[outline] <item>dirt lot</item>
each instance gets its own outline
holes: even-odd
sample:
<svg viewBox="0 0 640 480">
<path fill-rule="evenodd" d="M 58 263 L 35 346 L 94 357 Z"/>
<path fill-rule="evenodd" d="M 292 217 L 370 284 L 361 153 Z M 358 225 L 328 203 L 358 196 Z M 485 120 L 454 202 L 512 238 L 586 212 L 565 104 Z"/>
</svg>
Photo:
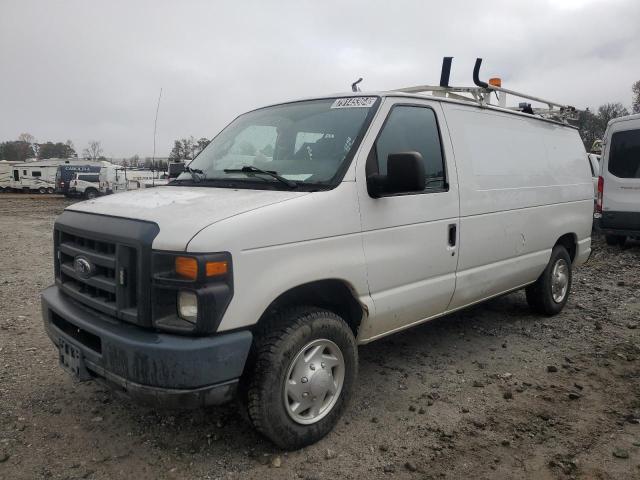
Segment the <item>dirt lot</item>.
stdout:
<svg viewBox="0 0 640 480">
<path fill-rule="evenodd" d="M 195 412 L 161 412 L 136 406 L 94 383 L 75 384 L 57 365 L 57 356 L 41 325 L 38 292 L 52 282 L 51 230 L 55 218 L 69 202 L 58 197 L 1 195 L 0 200 L 0 229 L 3 247 L 0 274 L 0 479 L 65 478 L 258 478 L 300 478 L 304 479 L 373 478 L 439 479 L 554 478 L 623 479 L 640 477 L 640 243 L 624 250 L 608 247 L 599 239 L 590 263 L 575 272 L 573 293 L 565 312 L 551 319 L 530 314 L 522 292 L 513 294 L 361 348 L 360 376 L 354 400 L 335 431 L 318 444 L 293 453 L 280 452 L 253 431 L 232 406 Z"/>
</svg>

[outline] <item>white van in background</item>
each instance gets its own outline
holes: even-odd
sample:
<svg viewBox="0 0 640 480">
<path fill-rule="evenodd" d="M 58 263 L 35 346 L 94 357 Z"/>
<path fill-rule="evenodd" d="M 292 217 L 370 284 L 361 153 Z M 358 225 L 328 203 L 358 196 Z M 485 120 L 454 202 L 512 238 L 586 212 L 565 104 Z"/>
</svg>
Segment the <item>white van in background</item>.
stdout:
<svg viewBox="0 0 640 480">
<path fill-rule="evenodd" d="M 601 173 L 598 186 L 598 197 L 596 211 L 600 230 L 605 234 L 607 243 L 611 245 L 624 245 L 628 237 L 640 237 L 640 114 L 612 119 L 608 124 L 603 141 L 603 149 Z"/>
<path fill-rule="evenodd" d="M 594 180 L 594 199 L 597 195 L 597 187 L 598 179 L 600 175 L 600 169 L 601 155 L 596 154 L 592 153 L 588 153 L 587 155 L 593 180 Z"/>
<path fill-rule="evenodd" d="M 358 367 L 358 346 L 455 311 L 524 288 L 528 304 L 543 316 L 560 313 L 570 294 L 573 268 L 590 257 L 593 198 L 591 175 L 577 129 L 562 122 L 571 106 L 536 115 L 489 104 L 494 94 L 504 95 L 508 91 L 479 81 L 473 73 L 478 88 L 416 87 L 377 93 L 347 93 L 269 106 L 240 115 L 215 138 L 169 186 L 98 198 L 67 207 L 54 226 L 55 285 L 42 292 L 43 319 L 47 333 L 58 348 L 62 366 L 79 379 L 100 379 L 139 399 L 182 407 L 220 404 L 239 394 L 254 427 L 282 448 L 292 449 L 311 444 L 326 435 L 339 419 L 354 391 Z"/>
</svg>

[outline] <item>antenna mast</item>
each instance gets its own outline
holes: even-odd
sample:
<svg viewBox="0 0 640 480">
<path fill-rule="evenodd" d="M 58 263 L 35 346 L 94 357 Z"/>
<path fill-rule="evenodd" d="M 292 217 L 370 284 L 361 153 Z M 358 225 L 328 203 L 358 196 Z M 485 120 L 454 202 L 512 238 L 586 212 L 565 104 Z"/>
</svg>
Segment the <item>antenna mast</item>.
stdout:
<svg viewBox="0 0 640 480">
<path fill-rule="evenodd" d="M 154 175 L 155 167 L 156 142 L 157 123 L 160 104 L 161 99 L 162 95 L 162 87 L 160 89 L 155 116 L 154 125 L 153 143 L 152 166 L 152 185 L 155 186 L 155 179 Z"/>
</svg>

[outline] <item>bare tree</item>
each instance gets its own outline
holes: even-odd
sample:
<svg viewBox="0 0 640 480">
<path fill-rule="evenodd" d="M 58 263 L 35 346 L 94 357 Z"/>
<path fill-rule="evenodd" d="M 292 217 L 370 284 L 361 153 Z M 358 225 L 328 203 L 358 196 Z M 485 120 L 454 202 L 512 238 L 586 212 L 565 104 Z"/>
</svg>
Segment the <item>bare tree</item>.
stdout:
<svg viewBox="0 0 640 480">
<path fill-rule="evenodd" d="M 598 114 L 605 128 L 610 120 L 618 117 L 623 116 L 629 115 L 628 111 L 621 103 L 617 102 L 615 103 L 607 103 L 598 107 Z"/>
<path fill-rule="evenodd" d="M 103 150 L 101 146 L 101 142 L 96 140 L 90 140 L 88 147 L 83 150 L 83 156 L 85 159 L 95 161 L 99 159 L 103 152 Z"/>
<path fill-rule="evenodd" d="M 640 79 L 633 84 L 632 89 L 633 96 L 632 101 L 632 113 L 640 113 Z"/>
<path fill-rule="evenodd" d="M 37 158 L 38 154 L 39 146 L 35 137 L 29 133 L 21 133 L 18 138 L 18 141 L 30 145 L 33 150 L 33 152 Z"/>
</svg>

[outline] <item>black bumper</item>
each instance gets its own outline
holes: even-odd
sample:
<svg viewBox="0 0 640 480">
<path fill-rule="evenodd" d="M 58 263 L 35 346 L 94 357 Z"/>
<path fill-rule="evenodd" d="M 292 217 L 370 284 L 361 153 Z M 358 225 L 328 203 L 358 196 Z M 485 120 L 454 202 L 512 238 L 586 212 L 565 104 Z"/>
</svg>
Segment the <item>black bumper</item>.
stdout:
<svg viewBox="0 0 640 480">
<path fill-rule="evenodd" d="M 166 334 L 144 329 L 118 321 L 82 306 L 63 294 L 55 285 L 42 292 L 42 308 L 45 330 L 56 346 L 61 338 L 81 350 L 85 368 L 92 377 L 106 382 L 132 397 L 147 403 L 165 407 L 190 408 L 224 403 L 233 398 L 252 343 L 252 333 L 247 330 L 207 337 L 191 337 Z"/>
<path fill-rule="evenodd" d="M 596 224 L 599 231 L 608 235 L 622 235 L 627 236 L 640 237 L 640 212 L 629 212 L 605 211 Z"/>
</svg>

